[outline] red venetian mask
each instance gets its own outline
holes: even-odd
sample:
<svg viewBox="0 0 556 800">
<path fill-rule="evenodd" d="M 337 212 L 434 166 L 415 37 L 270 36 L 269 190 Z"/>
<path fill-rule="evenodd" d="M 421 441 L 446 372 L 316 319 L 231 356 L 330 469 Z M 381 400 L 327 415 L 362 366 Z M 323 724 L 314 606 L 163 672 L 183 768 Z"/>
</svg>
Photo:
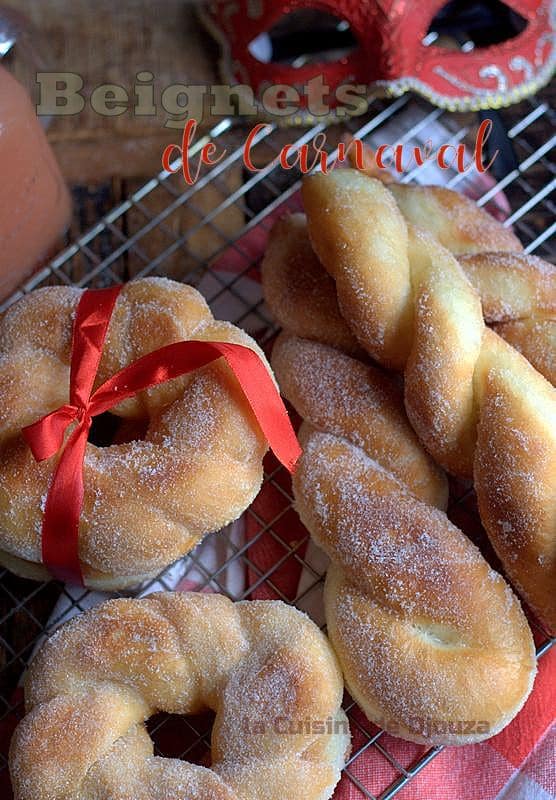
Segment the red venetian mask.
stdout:
<svg viewBox="0 0 556 800">
<path fill-rule="evenodd" d="M 381 93 L 398 95 L 413 89 L 436 104 L 453 110 L 492 108 L 510 104 L 533 92 L 550 79 L 556 60 L 556 11 L 552 0 L 492 0 L 482 3 L 436 0 L 268 0 L 214 0 L 204 13 L 204 18 L 222 46 L 224 79 L 228 82 L 250 84 L 258 98 L 269 84 L 284 84 L 300 87 L 320 74 L 330 89 L 330 108 L 336 107 L 335 90 L 340 84 L 367 84 L 370 95 Z M 337 20 L 336 32 L 349 31 L 352 47 L 326 60 L 277 59 L 272 54 L 271 34 L 283 28 L 287 19 L 309 14 L 312 9 L 314 18 Z M 317 37 L 310 29 L 298 29 L 297 37 L 310 51 Z M 481 41 L 481 5 L 484 23 L 490 26 L 491 40 Z M 461 37 L 461 32 L 472 28 L 477 34 L 472 41 Z"/>
</svg>

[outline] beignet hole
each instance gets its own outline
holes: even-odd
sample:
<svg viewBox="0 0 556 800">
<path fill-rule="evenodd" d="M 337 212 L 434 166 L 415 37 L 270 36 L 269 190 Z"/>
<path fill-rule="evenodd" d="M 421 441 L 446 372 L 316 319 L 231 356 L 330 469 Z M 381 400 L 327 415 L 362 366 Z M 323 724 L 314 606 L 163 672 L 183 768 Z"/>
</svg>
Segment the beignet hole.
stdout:
<svg viewBox="0 0 556 800">
<path fill-rule="evenodd" d="M 208 768 L 212 764 L 210 744 L 215 713 L 208 710 L 195 715 L 169 714 L 165 712 L 157 713 L 148 720 L 146 724 L 148 732 L 154 744 L 154 754 L 160 757 L 177 759 Z"/>
<path fill-rule="evenodd" d="M 148 420 L 130 420 L 124 419 L 108 412 L 106 412 L 97 416 L 93 417 L 91 428 L 88 437 L 88 441 L 96 447 L 102 448 L 109 447 L 114 444 L 125 444 L 144 439 L 148 428 Z"/>
</svg>

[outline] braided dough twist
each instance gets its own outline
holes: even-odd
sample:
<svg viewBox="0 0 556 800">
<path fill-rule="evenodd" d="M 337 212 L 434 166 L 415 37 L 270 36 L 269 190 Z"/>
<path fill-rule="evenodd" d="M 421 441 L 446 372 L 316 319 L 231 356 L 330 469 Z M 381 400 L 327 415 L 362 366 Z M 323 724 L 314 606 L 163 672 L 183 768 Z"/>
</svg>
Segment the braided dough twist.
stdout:
<svg viewBox="0 0 556 800">
<path fill-rule="evenodd" d="M 249 800 L 327 800 L 331 795 L 349 750 L 349 727 L 341 705 L 343 684 L 337 661 L 324 635 L 306 615 L 278 601 L 253 601 L 234 604 L 220 595 L 162 593 L 140 600 L 125 599 L 110 601 L 66 623 L 43 647 L 30 666 L 25 687 L 27 714 L 15 731 L 10 750 L 10 771 L 16 800 Z M 175 759 L 156 758 L 144 722 L 157 711 L 179 714 L 197 713 L 206 707 L 216 712 L 212 736 L 212 768 L 208 769 Z"/>
<path fill-rule="evenodd" d="M 521 242 L 511 229 L 504 226 L 470 198 L 446 187 L 430 185 L 406 184 L 393 182 L 387 185 L 406 221 L 421 229 L 429 232 L 445 247 L 455 255 L 475 254 L 485 252 L 507 252 L 520 253 L 522 249 Z"/>
<path fill-rule="evenodd" d="M 403 391 L 390 376 L 374 366 L 360 362 L 326 345 L 282 333 L 275 342 L 272 353 L 272 365 L 279 382 L 281 392 L 294 406 L 299 415 L 314 428 L 341 436 L 363 449 L 411 490 L 414 495 L 425 502 L 444 510 L 448 501 L 448 484 L 445 476 L 422 446 L 406 417 L 403 400 Z"/>
<path fill-rule="evenodd" d="M 391 172 L 385 171 L 378 166 L 375 153 L 368 144 L 358 143 L 362 150 L 362 163 L 357 156 L 357 149 L 351 148 L 352 138 L 348 136 L 344 139 L 348 148 L 348 163 L 355 169 L 368 176 L 379 180 L 389 188 L 406 220 L 416 226 L 433 234 L 438 241 L 455 255 L 473 254 L 484 252 L 522 252 L 522 244 L 513 232 L 467 196 L 444 186 L 399 183 Z"/>
<path fill-rule="evenodd" d="M 221 361 L 146 391 L 121 403 L 112 412 L 125 420 L 148 426 L 144 439 L 102 448 L 87 444 L 84 466 L 85 495 L 79 530 L 79 553 L 87 586 L 111 590 L 141 582 L 190 550 L 205 533 L 218 529 L 237 518 L 256 496 L 262 480 L 262 460 L 267 443 L 231 370 Z M 82 291 L 66 287 L 51 287 L 30 293 L 0 317 L 0 562 L 21 576 L 45 580 L 49 574 L 41 562 L 41 513 L 57 458 L 37 463 L 20 434 L 21 428 L 67 402 L 73 316 Z M 138 358 L 162 346 L 185 339 L 232 341 L 255 349 L 264 361 L 264 356 L 250 336 L 229 323 L 215 320 L 202 296 L 191 287 L 160 278 L 149 278 L 127 284 L 122 290 L 110 323 L 96 386 Z"/>
<path fill-rule="evenodd" d="M 480 299 L 453 256 L 429 234 L 407 225 L 391 193 L 379 182 L 352 170 L 337 170 L 327 176 L 315 174 L 304 181 L 303 196 L 312 245 L 325 268 L 335 281 L 340 309 L 362 346 L 382 364 L 405 372 L 405 404 L 411 423 L 435 460 L 455 475 L 473 476 L 483 523 L 508 575 L 550 630 L 556 629 L 556 391 L 519 353 L 484 324 Z"/>
<path fill-rule="evenodd" d="M 524 355 L 551 383 L 556 384 L 556 266 L 535 257 L 517 252 L 479 252 L 471 255 L 461 255 L 458 260 L 468 278 L 480 294 L 484 319 L 498 333 Z M 283 327 L 299 336 L 329 344 L 351 354 L 359 355 L 363 350 L 339 309 L 335 284 L 318 259 L 310 243 L 305 214 L 295 213 L 282 218 L 273 226 L 262 266 L 262 275 L 265 299 L 273 315 Z M 461 249 L 461 241 L 445 235 L 448 248 L 454 253 Z M 488 214 L 472 205 L 493 225 L 497 224 Z M 404 187 L 415 191 L 421 187 Z"/>
<path fill-rule="evenodd" d="M 441 244 L 457 256 L 467 276 L 480 295 L 485 319 L 505 339 L 520 351 L 552 383 L 556 385 L 556 267 L 536 257 L 525 255 L 519 240 L 512 232 L 464 195 L 444 187 L 394 183 L 387 185 L 407 222 L 434 235 Z"/>
<path fill-rule="evenodd" d="M 392 415 L 392 397 L 384 391 L 384 377 L 362 363 L 327 346 L 290 336 L 279 338 L 271 359 L 283 393 L 305 420 L 303 428 L 304 451 L 293 479 L 296 508 L 312 536 L 331 558 L 325 585 L 325 609 L 329 635 L 342 665 L 348 689 L 370 719 L 392 733 L 414 741 L 441 744 L 462 744 L 489 738 L 506 725 L 521 708 L 532 687 L 536 668 L 532 637 L 518 600 L 501 577 L 492 571 L 475 546 L 437 509 L 415 496 L 423 496 L 423 481 L 416 485 L 412 465 L 415 443 L 407 422 Z"/>
</svg>

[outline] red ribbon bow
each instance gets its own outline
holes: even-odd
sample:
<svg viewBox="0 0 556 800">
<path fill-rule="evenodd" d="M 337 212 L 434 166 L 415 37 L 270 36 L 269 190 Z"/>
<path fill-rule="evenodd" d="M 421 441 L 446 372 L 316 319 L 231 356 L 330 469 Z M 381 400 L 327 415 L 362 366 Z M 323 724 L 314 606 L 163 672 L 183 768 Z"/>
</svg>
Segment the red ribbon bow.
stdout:
<svg viewBox="0 0 556 800">
<path fill-rule="evenodd" d="M 42 560 L 53 576 L 67 582 L 83 584 L 78 548 L 79 521 L 84 497 L 83 464 L 86 445 L 93 417 L 105 412 L 141 391 L 197 369 L 223 356 L 234 372 L 264 434 L 278 459 L 292 473 L 301 450 L 282 401 L 273 381 L 260 357 L 250 348 L 235 343 L 193 340 L 174 343 L 151 352 L 117 373 L 91 394 L 98 369 L 108 327 L 121 286 L 107 289 L 85 291 L 78 305 L 73 331 L 71 361 L 69 403 L 50 413 L 23 429 L 22 433 L 37 461 L 45 460 L 62 450 L 47 496 L 42 525 Z M 65 433 L 72 424 L 76 425 L 64 446 Z"/>
</svg>

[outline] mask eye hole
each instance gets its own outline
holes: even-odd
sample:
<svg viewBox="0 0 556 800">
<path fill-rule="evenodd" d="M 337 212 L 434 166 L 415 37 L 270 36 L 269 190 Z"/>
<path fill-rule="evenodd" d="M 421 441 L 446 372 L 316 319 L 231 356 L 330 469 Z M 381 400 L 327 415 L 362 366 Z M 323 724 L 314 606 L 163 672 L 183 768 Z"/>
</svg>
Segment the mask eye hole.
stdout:
<svg viewBox="0 0 556 800">
<path fill-rule="evenodd" d="M 527 20 L 500 0 L 479 0 L 472 2 L 465 0 L 451 0 L 437 12 L 422 43 L 428 46 L 433 45 L 454 50 L 470 51 L 477 48 L 483 48 L 509 40 L 520 34 L 527 25 Z"/>
<path fill-rule="evenodd" d="M 288 64 L 296 68 L 311 64 L 320 64 L 343 59 L 357 49 L 358 43 L 346 19 L 314 9 L 304 8 L 285 15 L 266 32 L 261 34 L 251 41 L 248 47 L 251 54 L 262 63 L 275 63 Z"/>
</svg>

